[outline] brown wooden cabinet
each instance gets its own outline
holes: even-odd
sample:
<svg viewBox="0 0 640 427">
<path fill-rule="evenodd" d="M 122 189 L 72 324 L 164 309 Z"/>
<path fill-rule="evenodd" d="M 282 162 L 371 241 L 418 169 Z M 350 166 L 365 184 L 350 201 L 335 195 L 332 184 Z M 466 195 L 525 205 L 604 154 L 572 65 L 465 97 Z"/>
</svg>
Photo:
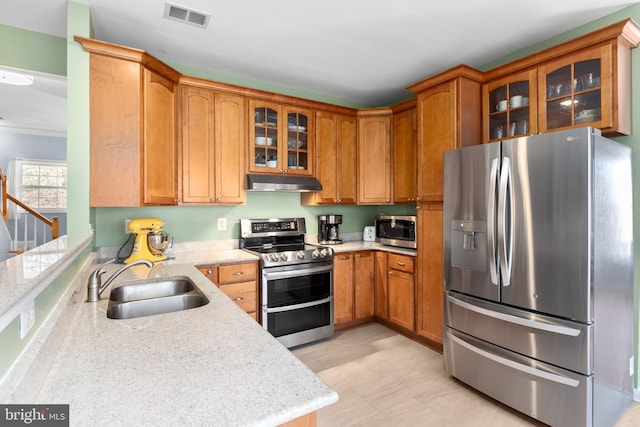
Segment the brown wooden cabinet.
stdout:
<svg viewBox="0 0 640 427">
<path fill-rule="evenodd" d="M 314 120 L 313 111 L 310 109 L 261 100 L 249 99 L 249 172 L 261 173 L 310 175 L 314 174 L 314 155 L 315 151 L 314 138 Z"/>
<path fill-rule="evenodd" d="M 538 133 L 537 120 L 538 116 L 537 101 L 537 69 L 531 69 L 498 79 L 484 85 L 482 89 L 483 111 L 483 142 L 492 142 L 507 138 Z"/>
<path fill-rule="evenodd" d="M 245 153 L 246 106 L 244 97 L 194 86 L 182 85 L 181 90 L 181 110 L 182 174 L 182 204 L 243 204 L 246 200 L 244 175 Z"/>
<path fill-rule="evenodd" d="M 334 326 L 338 326 L 343 323 L 349 322 L 354 320 L 354 282 L 353 273 L 354 269 L 353 260 L 353 253 L 338 253 L 334 257 Z"/>
<path fill-rule="evenodd" d="M 344 327 L 362 323 L 373 319 L 374 313 L 374 251 L 356 251 L 336 254 L 334 258 L 334 327 Z"/>
<path fill-rule="evenodd" d="M 485 98 L 483 103 L 484 131 L 483 138 L 484 142 L 530 133 L 555 131 L 583 126 L 592 126 L 598 128 L 606 135 L 631 134 L 631 50 L 640 43 L 640 27 L 629 19 L 603 28 L 493 69 L 486 72 Z M 527 80 L 529 88 L 529 112 L 516 98 L 516 105 L 511 108 L 510 103 L 512 96 L 519 96 Z M 492 97 L 492 92 L 507 84 L 507 90 L 513 88 L 513 93 L 496 92 L 500 97 Z M 498 104 L 504 100 L 508 107 L 503 109 Z"/>
<path fill-rule="evenodd" d="M 416 199 L 417 165 L 416 130 L 416 106 L 398 112 L 394 112 L 393 119 L 393 203 L 415 203 Z"/>
<path fill-rule="evenodd" d="M 387 252 L 377 251 L 375 252 L 374 273 L 374 282 L 375 304 L 375 308 L 374 313 L 377 319 L 388 320 L 388 271 Z"/>
<path fill-rule="evenodd" d="M 414 258 L 410 256 L 388 253 L 388 311 L 389 321 L 411 331 L 415 330 L 415 291 Z"/>
<path fill-rule="evenodd" d="M 481 143 L 481 86 L 483 75 L 480 71 L 462 65 L 415 84 L 409 87 L 417 96 L 418 148 L 417 154 L 418 168 L 417 201 L 441 201 L 443 197 L 443 188 L 444 172 L 443 157 L 445 151 Z"/>
<path fill-rule="evenodd" d="M 386 108 L 359 111 L 358 120 L 358 204 L 390 204 L 392 200 L 392 161 L 391 138 L 391 121 L 392 117 L 391 110 Z"/>
<path fill-rule="evenodd" d="M 317 111 L 315 123 L 316 133 L 316 177 L 323 186 L 322 191 L 303 193 L 301 197 L 302 203 L 309 205 L 336 204 L 356 204 L 357 198 L 357 182 L 356 178 L 357 164 L 357 116 L 324 111 Z"/>
<path fill-rule="evenodd" d="M 90 206 L 103 207 L 158 205 L 174 205 L 178 203 L 178 144 L 176 128 L 176 96 L 179 73 L 145 52 L 95 40 L 76 37 L 76 39 L 90 55 Z"/>
<path fill-rule="evenodd" d="M 370 251 L 360 251 L 355 252 L 354 269 L 354 279 L 355 283 L 354 290 L 355 295 L 354 300 L 355 305 L 354 310 L 354 316 L 356 320 L 365 319 L 372 319 L 374 315 L 374 252 Z"/>
<path fill-rule="evenodd" d="M 258 287 L 257 276 L 258 266 L 257 262 L 245 262 L 241 263 L 206 265 L 196 267 L 215 284 L 241 308 L 251 316 L 254 320 L 259 321 L 258 310 Z"/>
<path fill-rule="evenodd" d="M 416 298 L 416 333 L 441 346 L 443 341 L 443 316 L 444 294 L 443 271 L 443 205 L 439 202 L 432 203 L 421 203 L 417 209 L 418 223 L 418 233 L 419 239 L 418 243 L 417 268 L 418 276 Z"/>
</svg>

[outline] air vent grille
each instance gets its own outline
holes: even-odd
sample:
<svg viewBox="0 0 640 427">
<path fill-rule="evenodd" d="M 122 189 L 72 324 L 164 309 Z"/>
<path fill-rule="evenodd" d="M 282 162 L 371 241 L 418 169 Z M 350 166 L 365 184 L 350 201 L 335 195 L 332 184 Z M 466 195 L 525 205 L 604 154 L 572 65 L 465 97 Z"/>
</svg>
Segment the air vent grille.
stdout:
<svg viewBox="0 0 640 427">
<path fill-rule="evenodd" d="M 202 28 L 206 28 L 210 19 L 210 15 L 189 9 L 184 7 L 166 3 L 164 17 L 170 19 L 178 21 L 197 26 Z"/>
</svg>

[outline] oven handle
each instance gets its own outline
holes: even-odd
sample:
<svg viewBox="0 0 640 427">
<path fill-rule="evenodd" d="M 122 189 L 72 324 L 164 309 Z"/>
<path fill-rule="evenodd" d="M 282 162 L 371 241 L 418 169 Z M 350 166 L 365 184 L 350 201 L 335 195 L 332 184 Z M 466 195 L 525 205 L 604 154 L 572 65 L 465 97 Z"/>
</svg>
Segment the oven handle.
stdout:
<svg viewBox="0 0 640 427">
<path fill-rule="evenodd" d="M 280 307 L 272 308 L 267 308 L 266 311 L 268 313 L 275 313 L 300 309 L 306 308 L 331 302 L 332 298 L 331 296 L 323 299 L 305 303 Z"/>
<path fill-rule="evenodd" d="M 303 276 L 311 274 L 329 272 L 333 270 L 333 265 L 328 265 L 330 266 L 326 266 L 307 268 L 298 270 L 278 271 L 273 272 L 263 270 L 263 275 L 266 280 L 287 278 L 290 277 L 296 277 Z"/>
</svg>

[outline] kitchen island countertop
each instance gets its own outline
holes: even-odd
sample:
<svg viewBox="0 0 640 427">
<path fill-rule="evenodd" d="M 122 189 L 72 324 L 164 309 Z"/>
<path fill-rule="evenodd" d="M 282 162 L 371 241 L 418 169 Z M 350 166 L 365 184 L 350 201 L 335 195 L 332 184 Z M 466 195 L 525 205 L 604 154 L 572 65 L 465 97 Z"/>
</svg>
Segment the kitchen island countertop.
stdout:
<svg viewBox="0 0 640 427">
<path fill-rule="evenodd" d="M 113 320 L 106 317 L 109 289 L 98 303 L 86 303 L 86 278 L 97 265 L 92 263 L 80 275 L 63 312 L 50 334 L 52 343 L 44 345 L 44 350 L 54 354 L 47 363 L 33 368 L 22 381 L 12 403 L 33 403 L 19 401 L 21 396 L 30 396 L 34 402 L 70 404 L 70 425 L 203 425 L 236 426 L 274 426 L 313 412 L 337 401 L 338 395 L 196 269 L 194 265 L 212 263 L 257 260 L 254 256 L 238 250 L 176 255 L 170 261 L 157 263 L 151 270 L 144 266 L 136 266 L 127 270 L 113 282 L 114 288 L 128 281 L 178 276 L 189 277 L 210 301 L 205 306 L 177 312 L 125 320 Z M 107 264 L 104 280 L 121 265 Z"/>
</svg>

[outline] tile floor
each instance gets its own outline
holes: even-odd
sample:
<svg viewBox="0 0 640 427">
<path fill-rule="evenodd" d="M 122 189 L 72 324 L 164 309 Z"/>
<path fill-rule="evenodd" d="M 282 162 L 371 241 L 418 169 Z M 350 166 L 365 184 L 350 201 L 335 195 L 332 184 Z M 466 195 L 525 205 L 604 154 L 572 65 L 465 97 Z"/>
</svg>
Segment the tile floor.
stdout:
<svg viewBox="0 0 640 427">
<path fill-rule="evenodd" d="M 329 385 L 337 391 L 340 397 L 338 403 L 318 411 L 318 427 L 366 426 L 370 427 L 457 426 L 495 427 L 528 426 L 539 426 L 543 425 L 479 393 L 445 374 L 441 355 L 379 324 L 371 323 L 363 326 L 340 332 L 332 339 L 294 349 L 293 353 L 305 363 Z M 640 403 L 635 402 L 614 427 L 628 427 L 640 425 Z"/>
</svg>

